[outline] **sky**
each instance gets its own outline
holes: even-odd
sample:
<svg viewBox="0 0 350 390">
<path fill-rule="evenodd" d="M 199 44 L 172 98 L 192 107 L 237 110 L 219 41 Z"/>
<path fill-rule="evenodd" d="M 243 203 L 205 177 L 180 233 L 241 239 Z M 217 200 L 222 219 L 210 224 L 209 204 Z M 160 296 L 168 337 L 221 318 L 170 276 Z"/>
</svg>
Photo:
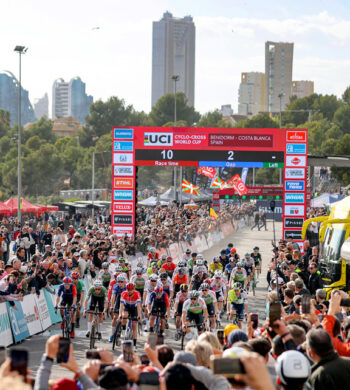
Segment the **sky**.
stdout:
<svg viewBox="0 0 350 390">
<path fill-rule="evenodd" d="M 83 0 L 62 0 L 58 1 L 36 0 L 1 0 L 0 47 L 0 70 L 9 70 L 18 76 L 18 55 L 13 50 L 16 45 L 23 45 L 29 48 L 22 60 L 22 86 L 28 90 L 32 103 L 47 91 L 51 105 L 52 85 L 55 79 L 62 77 L 67 80 L 79 75 L 86 84 L 87 93 L 93 95 L 95 101 L 99 99 L 105 100 L 112 96 L 119 96 L 138 110 L 151 111 L 152 21 L 160 20 L 165 11 L 171 12 L 174 17 L 193 16 L 196 29 L 195 108 L 202 113 L 219 108 L 224 104 L 230 104 L 237 113 L 238 94 L 241 72 L 252 71 L 264 71 L 264 44 L 266 40 L 275 41 L 294 42 L 293 80 L 314 80 L 316 93 L 341 95 L 350 82 L 350 9 L 348 0 L 151 0 Z"/>
</svg>

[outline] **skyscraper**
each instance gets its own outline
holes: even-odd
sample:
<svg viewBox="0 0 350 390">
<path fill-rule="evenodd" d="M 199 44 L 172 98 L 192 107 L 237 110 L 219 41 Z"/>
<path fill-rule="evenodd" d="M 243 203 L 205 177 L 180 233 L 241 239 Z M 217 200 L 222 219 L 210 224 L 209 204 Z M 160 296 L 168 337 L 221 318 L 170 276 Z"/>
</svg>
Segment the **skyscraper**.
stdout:
<svg viewBox="0 0 350 390">
<path fill-rule="evenodd" d="M 292 84 L 292 95 L 298 97 L 296 98 L 301 98 L 309 96 L 313 94 L 314 92 L 314 82 L 312 81 L 305 80 L 301 80 L 299 81 L 293 81 Z"/>
<path fill-rule="evenodd" d="M 274 42 L 269 41 L 265 43 L 265 74 L 266 92 L 265 90 L 266 97 L 265 101 L 266 107 L 266 111 L 271 112 L 278 112 L 280 109 L 280 104 L 283 111 L 289 102 L 292 90 L 293 53 L 294 43 Z"/>
<path fill-rule="evenodd" d="M 11 126 L 18 122 L 18 101 L 19 83 L 15 76 L 11 72 L 7 71 L 2 71 L 0 74 L 0 109 L 8 111 L 10 114 L 10 122 Z M 21 118 L 22 125 L 35 121 L 35 117 L 33 108 L 29 99 L 29 92 L 21 87 Z"/>
<path fill-rule="evenodd" d="M 93 97 L 86 94 L 85 88 L 86 84 L 78 77 L 76 77 L 67 82 L 60 78 L 56 80 L 53 85 L 52 112 L 52 118 L 65 117 L 72 117 L 79 120 L 80 123 L 84 124 L 86 115 L 89 113 L 89 108 L 93 101 Z"/>
<path fill-rule="evenodd" d="M 253 116 L 265 111 L 265 74 L 260 72 L 243 72 L 241 75 L 241 81 L 239 89 L 239 97 L 238 114 L 243 115 L 249 116 Z"/>
<path fill-rule="evenodd" d="M 158 99 L 168 93 L 174 93 L 174 82 L 171 76 L 178 75 L 179 79 L 176 85 L 177 92 L 184 92 L 188 100 L 189 106 L 194 106 L 195 68 L 195 27 L 192 16 L 186 16 L 183 18 L 175 18 L 167 11 L 159 22 L 153 22 L 152 64 L 152 106 L 156 103 Z"/>
<path fill-rule="evenodd" d="M 46 92 L 45 95 L 41 98 L 37 100 L 34 104 L 34 109 L 35 115 L 38 120 L 43 116 L 46 116 L 48 119 L 49 114 L 48 110 L 49 108 L 49 104 L 48 95 Z"/>
</svg>

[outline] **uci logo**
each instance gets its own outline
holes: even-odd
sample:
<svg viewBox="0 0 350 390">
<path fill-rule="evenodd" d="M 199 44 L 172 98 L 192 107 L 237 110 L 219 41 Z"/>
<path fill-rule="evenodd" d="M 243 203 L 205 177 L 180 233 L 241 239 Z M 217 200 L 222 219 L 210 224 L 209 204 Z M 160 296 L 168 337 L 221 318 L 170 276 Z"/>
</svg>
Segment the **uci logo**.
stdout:
<svg viewBox="0 0 350 390">
<path fill-rule="evenodd" d="M 173 146 L 173 133 L 159 133 L 153 132 L 151 133 L 144 133 L 144 145 L 147 146 Z"/>
</svg>

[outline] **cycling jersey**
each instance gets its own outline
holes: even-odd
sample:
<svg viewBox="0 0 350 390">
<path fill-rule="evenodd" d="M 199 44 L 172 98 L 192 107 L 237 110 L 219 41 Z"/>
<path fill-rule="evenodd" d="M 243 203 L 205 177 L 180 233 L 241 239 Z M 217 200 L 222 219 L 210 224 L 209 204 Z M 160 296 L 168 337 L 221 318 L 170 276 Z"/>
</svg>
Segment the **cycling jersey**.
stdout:
<svg viewBox="0 0 350 390">
<path fill-rule="evenodd" d="M 65 300 L 72 300 L 74 296 L 75 298 L 77 295 L 77 289 L 75 285 L 71 284 L 70 285 L 68 289 L 65 288 L 63 284 L 61 286 L 60 284 L 57 294 L 58 296 L 63 298 Z"/>
<path fill-rule="evenodd" d="M 213 291 L 209 290 L 207 294 L 205 295 L 204 296 L 203 291 L 200 292 L 200 296 L 205 302 L 207 306 L 209 305 L 217 302 L 216 295 Z"/>
<path fill-rule="evenodd" d="M 209 267 L 209 271 L 213 274 L 214 274 L 216 270 L 221 270 L 222 272 L 223 268 L 223 265 L 221 263 L 211 263 Z M 214 265 L 216 264 L 216 266 Z"/>
<path fill-rule="evenodd" d="M 93 285 L 88 291 L 87 295 L 87 299 L 88 299 L 92 296 L 100 298 L 105 298 L 107 295 L 107 289 L 104 287 L 103 286 L 97 294 L 95 287 Z"/>
<path fill-rule="evenodd" d="M 162 293 L 161 297 L 157 297 L 159 296 L 154 292 L 152 292 L 149 297 L 149 304 L 152 305 L 154 304 L 157 305 L 161 303 L 165 303 L 166 307 L 168 308 L 170 305 L 168 294 L 164 292 Z"/>
<path fill-rule="evenodd" d="M 102 282 L 105 286 L 106 283 L 106 285 L 110 283 L 112 276 L 110 272 L 103 272 L 103 270 L 100 274 L 100 278 L 101 278 Z"/>
<path fill-rule="evenodd" d="M 258 253 L 255 255 L 254 251 L 252 254 L 251 252 L 251 257 L 252 257 L 256 266 L 259 265 L 262 260 L 261 254 L 259 253 Z"/>
<path fill-rule="evenodd" d="M 228 299 L 231 304 L 242 304 L 246 302 L 247 302 L 248 298 L 247 293 L 243 290 L 242 289 L 238 297 L 237 294 L 236 296 L 234 288 L 228 292 Z"/>
<path fill-rule="evenodd" d="M 245 262 L 244 267 L 248 275 L 251 273 L 252 273 L 254 265 L 254 261 L 253 259 L 249 259 L 249 260 Z"/>
<path fill-rule="evenodd" d="M 179 269 L 181 269 L 181 268 L 185 270 L 185 273 L 188 277 L 190 274 L 189 269 L 186 267 L 176 267 L 176 268 L 173 273 L 173 277 L 177 275 L 179 273 Z"/>
<path fill-rule="evenodd" d="M 170 292 L 174 291 L 173 290 L 173 287 L 171 279 L 168 277 L 164 284 L 160 279 L 157 284 L 158 286 L 163 288 L 163 289 L 169 296 L 170 298 Z"/>
<path fill-rule="evenodd" d="M 182 310 L 183 313 L 187 313 L 187 312 L 195 314 L 199 314 L 203 312 L 203 310 L 207 308 L 206 305 L 205 301 L 201 298 L 199 298 L 194 302 L 196 303 L 192 303 L 191 299 L 188 299 L 184 302 Z"/>
<path fill-rule="evenodd" d="M 141 291 L 139 290 L 144 290 L 146 282 L 146 278 L 142 276 L 140 277 L 137 276 L 139 275 L 133 275 L 130 280 L 130 282 L 134 284 L 136 289 L 136 290 Z"/>
<path fill-rule="evenodd" d="M 181 291 L 176 294 L 175 303 L 179 303 L 183 304 L 188 298 L 188 294 L 184 295 Z"/>
<path fill-rule="evenodd" d="M 147 261 L 153 261 L 151 260 L 158 261 L 159 259 L 159 253 L 157 252 L 153 253 L 149 252 L 148 255 Z"/>
<path fill-rule="evenodd" d="M 129 296 L 128 291 L 124 291 L 121 295 L 121 303 L 122 303 L 126 306 L 135 306 L 139 303 L 141 303 L 141 297 L 139 292 L 138 291 L 134 291 L 132 295 L 130 295 Z"/>
<path fill-rule="evenodd" d="M 152 283 L 150 280 L 147 280 L 145 284 L 144 291 L 150 293 L 152 292 L 157 285 L 157 283 L 153 284 Z"/>
<path fill-rule="evenodd" d="M 83 282 L 79 280 L 77 284 L 75 285 L 76 287 L 77 292 L 77 296 L 80 297 L 82 292 L 85 292 L 85 286 Z"/>
<path fill-rule="evenodd" d="M 194 275 L 192 278 L 192 289 L 195 290 L 199 290 L 199 289 L 201 285 L 205 280 L 207 277 L 207 276 L 205 273 L 201 279 L 198 275 Z"/>
<path fill-rule="evenodd" d="M 167 264 L 169 263 L 164 263 L 166 264 L 163 264 L 161 268 L 167 271 L 168 272 L 172 272 L 176 269 L 176 265 L 173 263 Z"/>
<path fill-rule="evenodd" d="M 211 279 L 211 285 L 212 289 L 216 292 L 221 292 L 225 293 L 227 291 L 227 287 L 226 284 L 222 278 L 218 281 L 217 281 L 215 277 Z"/>
<path fill-rule="evenodd" d="M 178 274 L 176 274 L 173 279 L 174 284 L 180 285 L 183 284 L 187 284 L 189 283 L 189 279 L 187 275 L 185 274 L 182 276 L 181 276 Z"/>
<path fill-rule="evenodd" d="M 235 268 L 233 269 L 231 275 L 232 279 L 237 282 L 244 282 L 245 278 L 247 277 L 247 273 L 245 269 L 244 270 L 243 266 L 239 272 L 237 268 Z"/>
<path fill-rule="evenodd" d="M 154 272 L 152 267 L 150 267 L 147 269 L 147 273 L 149 277 L 150 276 L 153 274 L 157 274 L 158 271 L 157 270 L 155 271 Z"/>
<path fill-rule="evenodd" d="M 202 265 L 198 266 L 196 264 L 193 268 L 193 274 L 195 275 L 199 273 L 200 272 L 202 272 L 206 274 L 208 271 L 206 267 L 207 266 Z"/>
<path fill-rule="evenodd" d="M 115 295 L 121 295 L 122 293 L 122 292 L 126 291 L 126 289 L 125 284 L 123 288 L 122 288 L 117 284 L 113 287 L 113 291 L 112 294 Z"/>
</svg>

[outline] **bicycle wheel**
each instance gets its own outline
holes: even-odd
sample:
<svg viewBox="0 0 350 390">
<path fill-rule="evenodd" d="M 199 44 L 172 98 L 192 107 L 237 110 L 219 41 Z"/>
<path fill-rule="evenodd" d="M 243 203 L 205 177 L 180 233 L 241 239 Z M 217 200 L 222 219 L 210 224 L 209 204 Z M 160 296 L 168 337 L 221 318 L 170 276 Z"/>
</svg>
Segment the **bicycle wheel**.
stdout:
<svg viewBox="0 0 350 390">
<path fill-rule="evenodd" d="M 71 322 L 70 318 L 67 318 L 66 321 L 65 332 L 65 336 L 63 337 L 67 337 L 65 338 L 70 339 L 71 333 Z"/>
<path fill-rule="evenodd" d="M 125 340 L 132 340 L 133 338 L 133 334 L 132 325 L 131 321 L 130 321 L 127 328 L 125 335 Z"/>
<path fill-rule="evenodd" d="M 121 324 L 119 321 L 116 326 L 116 329 L 113 336 L 112 350 L 114 350 L 116 346 L 119 346 L 120 344 L 121 325 Z"/>
<path fill-rule="evenodd" d="M 94 320 L 91 327 L 90 338 L 90 349 L 94 349 L 95 347 L 96 332 L 97 332 L 95 321 Z"/>
</svg>

